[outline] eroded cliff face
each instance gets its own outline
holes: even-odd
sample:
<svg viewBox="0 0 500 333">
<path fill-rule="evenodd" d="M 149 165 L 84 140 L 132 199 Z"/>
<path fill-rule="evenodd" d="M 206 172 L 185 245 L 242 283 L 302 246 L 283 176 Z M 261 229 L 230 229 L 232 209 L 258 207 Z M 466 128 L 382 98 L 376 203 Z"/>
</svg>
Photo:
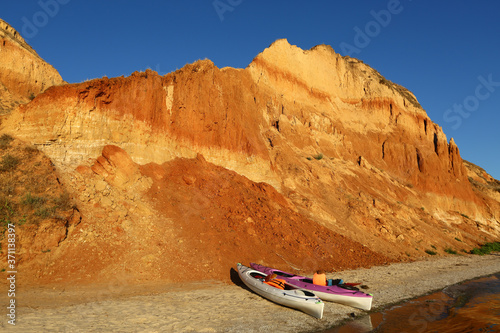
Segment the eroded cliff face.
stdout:
<svg viewBox="0 0 500 333">
<path fill-rule="evenodd" d="M 27 106 L 23 106 L 8 122 L 5 128 L 39 145 L 62 168 L 70 170 L 85 162 L 88 157 L 98 156 L 104 145 L 115 144 L 126 149 L 135 161 L 142 164 L 150 162 L 162 163 L 177 157 L 193 157 L 200 152 L 210 161 L 248 176 L 257 181 L 266 181 L 279 188 L 279 182 L 271 168 L 266 147 L 260 133 L 260 128 L 267 126 L 257 112 L 251 91 L 246 91 L 242 86 L 249 87 L 253 84 L 247 72 L 235 69 L 219 70 L 209 61 L 201 61 L 163 77 L 152 71 L 134 74 L 126 78 L 102 79 L 50 89 Z"/>
<path fill-rule="evenodd" d="M 19 104 L 28 102 L 40 93 L 44 91 L 50 86 L 63 84 L 63 80 L 57 71 L 40 57 L 9 24 L 0 19 L 0 115 L 11 111 Z"/>
<path fill-rule="evenodd" d="M 268 97 L 266 106 L 259 107 L 270 126 L 262 135 L 268 139 L 270 158 L 282 180 L 283 186 L 303 213 L 337 230 L 341 230 L 358 241 L 384 252 L 384 245 L 378 241 L 383 237 L 401 252 L 406 247 L 410 252 L 423 246 L 420 241 L 413 243 L 408 238 L 435 240 L 453 245 L 453 240 L 463 238 L 457 226 L 462 225 L 460 214 L 468 216 L 486 227 L 477 227 L 499 235 L 498 215 L 472 189 L 457 146 L 451 138 L 449 143 L 441 128 L 428 117 L 413 94 L 404 88 L 385 79 L 376 71 L 358 60 L 337 55 L 330 47 L 324 45 L 305 51 L 280 39 L 255 58 L 248 68 L 260 92 Z"/>
<path fill-rule="evenodd" d="M 35 145 L 54 161 L 79 204 L 83 216 L 81 226 L 57 252 L 76 272 L 82 263 L 77 259 L 83 248 L 99 256 L 108 243 L 115 259 L 100 262 L 99 271 L 111 274 L 126 262 L 135 267 L 118 249 L 134 248 L 134 259 L 147 264 L 145 276 L 161 278 L 161 258 L 173 258 L 179 248 L 184 255 L 175 264 L 197 270 L 187 258 L 196 257 L 208 267 L 220 267 L 213 273 L 221 279 L 236 259 L 234 252 L 249 260 L 263 260 L 282 267 L 339 269 L 347 264 L 334 259 L 345 250 L 350 261 L 381 263 L 390 260 L 406 260 L 426 255 L 425 249 L 465 249 L 500 235 L 498 190 L 488 182 L 488 191 L 479 185 L 471 186 L 471 171 L 465 168 L 457 147 L 427 115 L 411 92 L 383 78 L 381 74 L 358 60 L 336 54 L 330 47 L 322 45 L 306 51 L 279 39 L 260 54 L 244 69 L 218 68 L 209 60 L 199 61 L 162 77 L 150 70 L 127 77 L 97 79 L 81 83 L 51 87 L 28 104 L 19 106 L 4 123 L 1 130 Z M 331 251 L 334 244 L 346 246 Z"/>
<path fill-rule="evenodd" d="M 429 118 L 409 91 L 384 79 L 378 72 L 356 60 L 339 56 L 329 47 L 321 45 L 305 52 L 284 40 L 279 40 L 254 59 L 247 69 L 217 68 L 208 60 L 197 62 L 162 78 L 154 72 L 136 73 L 127 78 L 101 79 L 52 89 L 13 116 L 6 127 L 40 146 L 61 166 L 73 168 L 90 156 L 96 156 L 107 142 L 127 148 L 134 160 L 140 163 L 168 161 L 177 156 L 192 157 L 201 152 L 211 161 L 237 171 L 255 180 L 266 180 L 278 188 L 281 181 L 271 169 L 273 150 L 271 136 L 276 135 L 286 140 L 289 147 L 355 162 L 361 157 L 380 169 L 388 170 L 396 176 L 425 190 L 445 194 L 453 193 L 463 199 L 472 199 L 470 186 L 454 185 L 458 181 L 467 183 L 466 174 L 457 148 Z"/>
<path fill-rule="evenodd" d="M 314 153 L 322 153 L 326 156 L 353 162 L 365 160 L 375 167 L 389 171 L 393 175 L 424 190 L 441 194 L 458 193 L 459 198 L 472 199 L 470 187 L 460 182 L 467 182 L 466 173 L 457 148 L 453 141 L 448 142 L 441 128 L 431 121 L 412 93 L 400 86 L 386 80 L 375 70 L 355 59 L 341 57 L 328 46 L 318 46 L 308 51 L 304 51 L 280 39 L 253 60 L 248 68 L 258 86 L 274 99 L 267 111 L 272 123 L 279 124 L 279 135 L 287 139 L 288 143 L 300 149 L 309 146 Z"/>
</svg>

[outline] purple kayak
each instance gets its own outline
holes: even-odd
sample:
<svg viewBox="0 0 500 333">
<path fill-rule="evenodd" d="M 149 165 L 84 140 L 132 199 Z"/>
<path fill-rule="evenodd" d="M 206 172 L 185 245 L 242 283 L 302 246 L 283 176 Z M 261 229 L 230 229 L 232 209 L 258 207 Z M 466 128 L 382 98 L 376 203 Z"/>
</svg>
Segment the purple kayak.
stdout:
<svg viewBox="0 0 500 333">
<path fill-rule="evenodd" d="M 367 294 L 355 288 L 340 285 L 326 286 L 314 285 L 311 278 L 300 276 L 254 263 L 250 263 L 252 268 L 267 275 L 272 274 L 276 274 L 280 278 L 284 280 L 289 284 L 299 288 L 308 290 L 313 292 L 320 298 L 325 301 L 329 301 L 358 308 L 365 310 L 370 310 L 373 296 L 371 294 Z"/>
</svg>

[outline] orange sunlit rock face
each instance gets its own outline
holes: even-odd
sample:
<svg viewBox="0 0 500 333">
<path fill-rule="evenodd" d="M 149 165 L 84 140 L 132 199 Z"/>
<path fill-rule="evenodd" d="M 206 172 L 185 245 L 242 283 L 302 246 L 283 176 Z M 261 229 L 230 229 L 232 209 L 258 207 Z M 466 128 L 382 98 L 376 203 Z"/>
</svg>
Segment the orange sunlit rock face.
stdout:
<svg viewBox="0 0 500 333">
<path fill-rule="evenodd" d="M 319 268 L 329 271 L 428 256 L 424 251 L 433 245 L 443 254 L 445 248 L 468 249 L 475 244 L 499 236 L 499 192 L 492 187 L 495 182 L 461 159 L 459 149 L 427 115 L 411 92 L 387 80 L 377 71 L 358 60 L 336 54 L 331 47 L 321 45 L 305 51 L 282 39 L 260 53 L 245 69 L 218 68 L 209 60 L 199 60 L 163 77 L 150 70 L 126 77 L 97 79 L 75 84 L 54 85 L 30 102 L 19 107 L 3 122 L 1 130 L 38 147 L 53 161 L 74 198 L 82 220 L 55 248 L 59 259 L 46 278 L 69 276 L 90 269 L 104 280 L 121 270 L 134 279 L 179 281 L 189 271 L 189 279 L 218 279 L 229 279 L 229 270 L 238 262 L 257 261 L 288 270 L 293 267 L 309 271 Z M 54 258 L 40 254 L 39 265 Z M 86 254 L 98 259 L 91 261 L 85 259 Z"/>
</svg>

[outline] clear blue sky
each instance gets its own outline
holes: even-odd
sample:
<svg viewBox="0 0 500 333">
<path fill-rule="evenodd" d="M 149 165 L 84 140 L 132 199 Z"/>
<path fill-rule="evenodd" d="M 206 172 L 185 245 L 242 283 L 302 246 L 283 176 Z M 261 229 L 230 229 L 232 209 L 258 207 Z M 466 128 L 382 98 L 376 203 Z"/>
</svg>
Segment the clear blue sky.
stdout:
<svg viewBox="0 0 500 333">
<path fill-rule="evenodd" d="M 258 53 L 278 38 L 287 38 L 291 44 L 307 49 L 319 44 L 329 44 L 339 53 L 352 55 L 373 67 L 388 79 L 406 87 L 414 93 L 432 120 L 440 125 L 449 139 L 453 137 L 460 149 L 462 157 L 482 167 L 496 178 L 500 180 L 500 2 L 480 0 L 470 1 L 387 0 L 381 1 L 263 1 L 259 0 L 153 1 L 42 0 L 38 1 L 3 1 L 0 10 L 0 17 L 12 25 L 44 59 L 54 66 L 69 83 L 104 76 L 113 77 L 151 68 L 163 75 L 198 59 L 210 58 L 217 66 L 246 67 Z"/>
</svg>

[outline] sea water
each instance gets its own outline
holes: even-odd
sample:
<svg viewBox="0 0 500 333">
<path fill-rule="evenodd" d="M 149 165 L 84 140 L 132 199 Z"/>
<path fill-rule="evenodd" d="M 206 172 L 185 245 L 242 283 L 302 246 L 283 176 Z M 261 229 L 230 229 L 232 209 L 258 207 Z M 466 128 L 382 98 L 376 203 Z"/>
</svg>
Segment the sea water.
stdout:
<svg viewBox="0 0 500 333">
<path fill-rule="evenodd" d="M 325 331 L 331 333 L 338 333 L 395 332 L 399 333 L 408 332 L 420 332 L 459 333 L 472 332 L 500 332 L 500 273 L 491 276 L 448 287 L 440 291 L 390 307 L 380 312 L 374 313 L 352 321 L 344 326 Z"/>
</svg>

